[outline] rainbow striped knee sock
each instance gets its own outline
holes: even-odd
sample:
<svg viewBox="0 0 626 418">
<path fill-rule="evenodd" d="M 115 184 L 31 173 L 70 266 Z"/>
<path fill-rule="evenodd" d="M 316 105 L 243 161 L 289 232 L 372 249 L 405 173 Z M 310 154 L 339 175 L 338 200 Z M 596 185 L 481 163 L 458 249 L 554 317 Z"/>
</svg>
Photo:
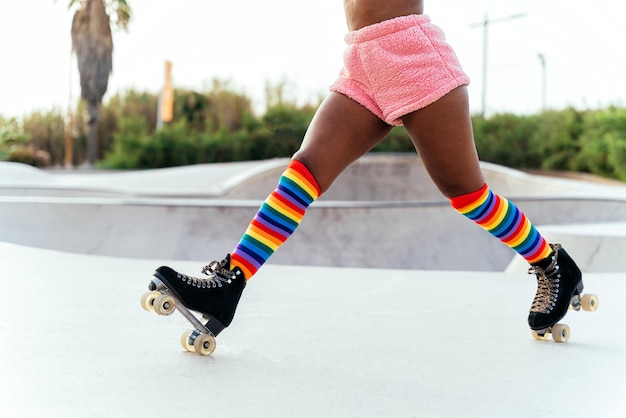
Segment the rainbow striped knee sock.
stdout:
<svg viewBox="0 0 626 418">
<path fill-rule="evenodd" d="M 546 241 L 522 212 L 513 204 L 506 199 L 494 193 L 484 184 L 482 188 L 475 192 L 449 199 L 455 210 L 472 220 L 510 247 L 516 251 L 530 263 L 535 263 L 546 258 L 551 254 L 552 250 Z"/>
<path fill-rule="evenodd" d="M 255 216 L 238 244 L 231 254 L 231 268 L 238 267 L 243 271 L 246 280 L 250 279 L 269 258 L 291 235 L 300 223 L 308 207 L 322 194 L 315 180 L 307 168 L 300 162 L 293 159 L 281 177 L 277 187 L 267 198 Z"/>
</svg>

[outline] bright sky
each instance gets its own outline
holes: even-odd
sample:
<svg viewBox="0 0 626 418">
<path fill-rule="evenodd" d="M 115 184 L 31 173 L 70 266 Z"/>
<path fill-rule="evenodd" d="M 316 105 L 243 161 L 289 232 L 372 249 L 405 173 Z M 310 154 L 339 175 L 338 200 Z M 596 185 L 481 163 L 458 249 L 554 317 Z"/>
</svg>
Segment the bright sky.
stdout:
<svg viewBox="0 0 626 418">
<path fill-rule="evenodd" d="M 302 101 L 315 100 L 326 92 L 339 70 L 344 47 L 343 36 L 346 30 L 341 0 L 264 0 L 213 1 L 199 0 L 129 0 L 134 13 L 128 32 L 114 34 L 114 67 L 105 101 L 112 93 L 132 88 L 158 93 L 164 81 L 164 61 L 173 61 L 173 79 L 176 87 L 208 90 L 214 78 L 229 80 L 233 88 L 250 96 L 258 109 L 264 102 L 264 87 L 267 81 L 287 80 L 295 97 Z M 470 88 L 472 112 L 481 110 L 483 30 L 470 24 L 482 22 L 486 13 L 493 20 L 523 13 L 524 17 L 489 25 L 487 112 L 533 113 L 540 110 L 542 101 L 542 67 L 538 54 L 545 56 L 547 83 L 546 93 L 548 107 L 560 109 L 571 104 L 578 108 L 626 105 L 626 83 L 624 79 L 626 55 L 623 45 L 626 30 L 622 24 L 626 3 L 613 0 L 527 0 L 523 2 L 508 0 L 425 0 L 427 14 L 443 29 L 472 80 Z M 1 3 L 0 12 L 0 116 L 21 116 L 35 110 L 64 109 L 80 95 L 75 60 L 70 61 L 70 28 L 73 11 L 67 9 L 67 0 L 21 0 Z"/>
</svg>

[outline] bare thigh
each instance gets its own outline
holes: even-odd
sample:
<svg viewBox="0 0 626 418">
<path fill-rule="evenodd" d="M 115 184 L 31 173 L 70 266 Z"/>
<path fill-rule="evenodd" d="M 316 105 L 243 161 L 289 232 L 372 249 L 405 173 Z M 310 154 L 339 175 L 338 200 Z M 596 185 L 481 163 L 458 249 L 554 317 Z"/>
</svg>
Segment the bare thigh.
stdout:
<svg viewBox="0 0 626 418">
<path fill-rule="evenodd" d="M 424 108 L 406 115 L 401 119 L 425 167 L 436 186 L 445 196 L 449 198 L 473 192 L 481 188 L 485 181 L 479 165 L 479 161 L 475 146 L 468 103 L 467 88 L 463 86 L 452 91 L 437 101 Z"/>
<path fill-rule="evenodd" d="M 339 93 L 331 93 L 320 106 L 307 131 L 300 148 L 293 158 L 303 163 L 308 169 L 316 180 L 322 192 L 326 191 L 341 172 L 357 159 L 370 150 L 388 134 L 391 127 L 358 103 Z"/>
</svg>

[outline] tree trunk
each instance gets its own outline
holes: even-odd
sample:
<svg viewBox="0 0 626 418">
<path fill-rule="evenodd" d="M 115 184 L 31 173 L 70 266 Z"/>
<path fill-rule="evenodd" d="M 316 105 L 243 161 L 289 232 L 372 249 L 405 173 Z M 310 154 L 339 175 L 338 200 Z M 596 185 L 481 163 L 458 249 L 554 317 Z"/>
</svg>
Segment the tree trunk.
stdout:
<svg viewBox="0 0 626 418">
<path fill-rule="evenodd" d="M 88 103 L 88 124 L 87 159 L 88 166 L 93 168 L 98 157 L 98 132 L 97 132 L 99 116 L 99 108 L 97 103 Z"/>
<path fill-rule="evenodd" d="M 106 12 L 105 2 L 101 0 L 87 0 L 75 14 L 72 24 L 72 45 L 77 57 L 81 89 L 81 98 L 87 103 L 88 117 L 88 165 L 93 167 L 98 156 L 98 146 L 97 129 L 99 106 L 108 86 L 108 79 L 112 69 L 112 55 L 113 47 L 109 16 Z"/>
</svg>

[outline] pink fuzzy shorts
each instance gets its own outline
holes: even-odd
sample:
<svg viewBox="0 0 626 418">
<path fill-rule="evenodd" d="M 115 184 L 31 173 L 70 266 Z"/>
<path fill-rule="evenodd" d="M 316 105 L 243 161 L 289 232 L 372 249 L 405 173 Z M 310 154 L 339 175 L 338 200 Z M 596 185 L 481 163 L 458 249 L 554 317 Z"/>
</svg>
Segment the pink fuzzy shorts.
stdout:
<svg viewBox="0 0 626 418">
<path fill-rule="evenodd" d="M 401 117 L 432 103 L 459 86 L 469 84 L 469 79 L 463 71 L 454 51 L 445 41 L 445 35 L 438 27 L 432 24 L 428 16 L 422 14 L 404 16 L 371 25 L 346 34 L 345 39 L 347 46 L 344 56 L 344 67 L 329 90 L 343 94 L 359 103 L 390 125 L 402 125 Z"/>
</svg>

